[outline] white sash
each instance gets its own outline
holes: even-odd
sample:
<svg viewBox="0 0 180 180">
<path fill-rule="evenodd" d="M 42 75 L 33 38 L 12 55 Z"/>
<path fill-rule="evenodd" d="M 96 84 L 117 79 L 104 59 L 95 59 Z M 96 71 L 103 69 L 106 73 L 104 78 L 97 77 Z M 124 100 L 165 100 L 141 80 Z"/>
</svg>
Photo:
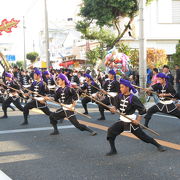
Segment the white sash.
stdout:
<svg viewBox="0 0 180 180">
<path fill-rule="evenodd" d="M 34 97 L 34 99 L 38 101 L 41 101 L 46 100 L 42 97 Z"/>
<path fill-rule="evenodd" d="M 108 95 L 114 97 L 119 93 L 116 92 L 108 92 Z"/>
<path fill-rule="evenodd" d="M 48 85 L 48 89 L 54 89 L 55 87 L 55 85 Z"/>
<path fill-rule="evenodd" d="M 172 104 L 174 102 L 171 100 L 164 101 L 160 100 L 159 102 L 166 105 L 167 104 Z"/>
<path fill-rule="evenodd" d="M 120 120 L 126 122 L 132 122 L 132 121 L 121 115 L 120 116 Z M 136 115 L 134 114 L 130 114 L 132 115 L 124 115 L 132 119 L 133 120 L 137 119 L 136 118 Z"/>
<path fill-rule="evenodd" d="M 74 110 L 74 106 L 72 109 L 72 104 L 63 104 L 62 106 L 63 110 L 69 110 L 70 112 L 70 109 Z M 66 107 L 67 107 L 67 108 L 66 109 Z"/>
<path fill-rule="evenodd" d="M 31 86 L 32 85 L 23 85 L 23 87 L 27 88 Z"/>
</svg>

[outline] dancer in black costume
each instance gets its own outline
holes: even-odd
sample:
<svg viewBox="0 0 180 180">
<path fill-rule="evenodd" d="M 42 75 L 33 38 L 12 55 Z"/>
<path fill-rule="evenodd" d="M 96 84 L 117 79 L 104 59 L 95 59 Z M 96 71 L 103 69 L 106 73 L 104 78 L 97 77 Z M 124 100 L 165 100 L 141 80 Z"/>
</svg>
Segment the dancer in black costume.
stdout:
<svg viewBox="0 0 180 180">
<path fill-rule="evenodd" d="M 158 93 L 159 95 L 159 99 L 160 99 L 159 103 L 153 106 L 148 109 L 147 113 L 144 118 L 145 118 L 145 126 L 148 127 L 149 122 L 153 114 L 158 113 L 156 112 L 166 113 L 164 114 L 169 114 L 178 118 L 180 118 L 180 112 L 175 104 L 172 99 L 176 96 L 176 92 L 173 87 L 171 83 L 168 82 L 168 78 L 165 74 L 161 73 L 158 73 L 157 75 L 159 83 L 158 83 L 154 85 L 149 88 L 146 89 L 148 93 L 148 90 L 152 90 Z"/>
<path fill-rule="evenodd" d="M 43 81 L 41 75 L 43 74 L 37 68 L 34 72 L 34 81 L 31 85 L 29 89 L 29 90 L 35 92 L 31 95 L 33 96 L 32 100 L 25 105 L 24 108 L 23 115 L 24 113 L 24 122 L 20 125 L 26 125 L 28 124 L 28 120 L 29 110 L 35 108 L 37 108 L 44 112 L 45 114 L 49 116 L 50 115 L 50 111 L 47 105 L 47 104 L 43 98 L 38 96 L 37 94 L 44 96 L 49 93 L 49 91 L 46 85 Z M 28 96 L 32 93 L 30 92 L 29 91 L 28 93 L 24 95 Z"/>
<path fill-rule="evenodd" d="M 74 111 L 73 111 L 75 107 L 76 103 L 76 102 L 78 98 L 77 94 L 73 88 L 70 88 L 70 83 L 68 79 L 65 75 L 61 73 L 61 74 L 58 75 L 57 83 L 60 87 L 56 90 L 55 95 L 54 97 L 55 101 L 62 103 L 62 108 L 58 109 L 57 111 L 50 114 L 50 122 L 52 125 L 54 129 L 54 130 L 51 134 L 51 135 L 55 135 L 59 134 L 59 132 L 57 126 L 57 121 L 62 119 L 66 117 L 75 127 L 82 131 L 86 131 L 90 132 L 92 136 L 96 135 L 97 133 L 86 126 L 82 124 L 80 124 L 76 118 Z M 49 99 L 49 97 L 46 98 Z M 73 110 L 70 110 L 71 109 Z"/>
<path fill-rule="evenodd" d="M 7 113 L 7 108 L 10 107 L 11 102 L 12 103 L 21 111 L 25 110 L 24 109 L 20 102 L 20 97 L 16 90 L 10 89 L 13 88 L 18 90 L 18 91 L 20 90 L 20 86 L 18 85 L 16 81 L 13 80 L 13 75 L 9 73 L 6 72 L 5 75 L 5 84 L 4 89 L 6 89 L 7 95 L 6 99 L 4 99 L 2 106 L 2 107 L 4 114 L 1 118 L 1 119 L 6 118 L 8 118 Z"/>
<path fill-rule="evenodd" d="M 86 79 L 86 81 L 81 88 L 82 90 L 87 92 L 87 95 L 92 96 L 94 97 L 98 91 L 99 87 L 97 83 L 95 83 L 92 77 L 90 77 L 92 76 L 88 74 L 84 74 L 84 75 Z M 87 104 L 90 102 L 93 102 L 91 98 L 87 97 L 83 97 L 85 98 L 82 98 L 81 102 L 83 107 L 85 111 L 84 114 L 88 114 Z"/>
<path fill-rule="evenodd" d="M 113 98 L 114 97 L 119 93 L 119 83 L 116 79 L 116 72 L 114 70 L 110 70 L 108 75 L 109 79 L 110 80 L 107 80 L 104 84 L 102 88 L 102 92 L 105 94 L 107 93 L 110 95 L 106 95 L 105 97 L 106 98 L 101 101 L 101 102 L 107 105 L 108 105 L 112 104 Z M 97 119 L 100 120 L 105 120 L 105 117 L 104 112 L 106 108 L 100 104 L 98 104 L 100 115 L 101 113 L 101 117 Z"/>
<path fill-rule="evenodd" d="M 146 113 L 145 107 L 137 97 L 130 93 L 131 89 L 135 94 L 135 90 L 128 80 L 121 79 L 120 82 L 120 87 L 121 93 L 116 96 L 114 100 L 114 107 L 111 108 L 111 112 L 115 112 L 118 110 L 124 115 L 133 120 L 134 121 L 131 121 L 125 117 L 121 115 L 120 117 L 120 121 L 117 122 L 112 125 L 108 130 L 107 136 L 107 140 L 109 141 L 111 149 L 106 155 L 110 156 L 111 155 L 117 154 L 117 151 L 115 145 L 115 138 L 124 131 L 127 131 L 132 133 L 137 137 L 143 141 L 147 143 L 150 143 L 157 147 L 157 149 L 162 152 L 166 149 L 162 146 L 156 141 L 154 139 L 143 132 L 139 124 L 142 118 L 142 115 Z M 137 109 L 138 111 L 138 117 L 134 114 Z"/>
</svg>

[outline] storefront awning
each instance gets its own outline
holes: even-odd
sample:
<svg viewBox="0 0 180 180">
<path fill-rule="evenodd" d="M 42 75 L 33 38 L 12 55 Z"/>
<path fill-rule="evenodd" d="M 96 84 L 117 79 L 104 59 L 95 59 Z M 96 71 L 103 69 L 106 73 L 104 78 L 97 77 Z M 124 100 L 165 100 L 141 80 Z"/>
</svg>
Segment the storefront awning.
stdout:
<svg viewBox="0 0 180 180">
<path fill-rule="evenodd" d="M 63 62 L 58 65 L 60 66 L 67 67 L 75 63 L 74 61 L 69 61 L 67 62 Z"/>
</svg>

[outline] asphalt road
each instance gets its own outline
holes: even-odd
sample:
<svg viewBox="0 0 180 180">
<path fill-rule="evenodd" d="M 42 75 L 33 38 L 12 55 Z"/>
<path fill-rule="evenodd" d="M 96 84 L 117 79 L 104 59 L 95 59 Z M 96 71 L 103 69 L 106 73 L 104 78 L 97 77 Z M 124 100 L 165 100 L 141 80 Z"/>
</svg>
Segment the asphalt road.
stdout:
<svg viewBox="0 0 180 180">
<path fill-rule="evenodd" d="M 150 125 L 152 129 L 158 132 L 160 136 L 154 135 L 146 131 L 150 135 L 156 139 L 168 149 L 164 152 L 158 152 L 156 148 L 152 144 L 147 144 L 137 139 L 132 135 L 128 133 L 124 133 L 116 139 L 116 146 L 118 151 L 117 155 L 109 157 L 104 155 L 110 150 L 106 137 L 106 129 L 118 120 L 118 116 L 110 113 L 106 111 L 106 121 L 97 121 L 99 113 L 96 105 L 88 105 L 92 120 L 79 115 L 76 116 L 83 123 L 87 124 L 97 131 L 98 136 L 92 136 L 87 132 L 82 132 L 73 127 L 69 121 L 65 120 L 62 124 L 58 124 L 60 132 L 58 136 L 49 136 L 52 129 L 47 116 L 36 111 L 30 111 L 29 125 L 20 127 L 20 123 L 23 121 L 22 112 L 8 109 L 9 119 L 0 119 L 0 170 L 13 180 L 142 180 L 180 180 L 180 121 L 179 119 L 166 116 L 154 115 Z M 79 104 L 77 111 L 84 112 Z M 2 111 L 0 111 L 0 116 L 2 115 Z"/>
</svg>

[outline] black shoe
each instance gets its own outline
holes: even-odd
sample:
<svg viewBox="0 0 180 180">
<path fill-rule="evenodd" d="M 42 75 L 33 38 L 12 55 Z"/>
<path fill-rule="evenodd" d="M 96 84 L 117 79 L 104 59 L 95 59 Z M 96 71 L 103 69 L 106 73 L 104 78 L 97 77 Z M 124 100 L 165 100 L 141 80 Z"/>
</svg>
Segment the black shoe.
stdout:
<svg viewBox="0 0 180 180">
<path fill-rule="evenodd" d="M 5 115 L 1 117 L 0 118 L 1 119 L 5 119 L 9 117 Z"/>
<path fill-rule="evenodd" d="M 51 135 L 58 135 L 59 133 L 59 131 L 55 131 L 51 133 L 49 134 Z"/>
<path fill-rule="evenodd" d="M 118 154 L 117 153 L 117 151 L 113 150 L 115 151 L 111 150 L 110 152 L 106 153 L 106 156 L 110 156 Z"/>
<path fill-rule="evenodd" d="M 86 115 L 89 113 L 87 112 L 82 113 Z"/>
<path fill-rule="evenodd" d="M 91 134 L 91 136 L 93 136 L 97 135 L 97 132 L 93 131 Z"/>
<path fill-rule="evenodd" d="M 23 121 L 25 122 L 21 123 L 21 125 L 28 125 L 28 122 L 27 121 Z"/>
<path fill-rule="evenodd" d="M 166 151 L 166 148 L 165 147 L 160 145 L 161 146 L 157 147 L 158 151 L 162 152 Z"/>
<path fill-rule="evenodd" d="M 105 120 L 105 117 L 101 117 L 96 120 Z"/>
</svg>

